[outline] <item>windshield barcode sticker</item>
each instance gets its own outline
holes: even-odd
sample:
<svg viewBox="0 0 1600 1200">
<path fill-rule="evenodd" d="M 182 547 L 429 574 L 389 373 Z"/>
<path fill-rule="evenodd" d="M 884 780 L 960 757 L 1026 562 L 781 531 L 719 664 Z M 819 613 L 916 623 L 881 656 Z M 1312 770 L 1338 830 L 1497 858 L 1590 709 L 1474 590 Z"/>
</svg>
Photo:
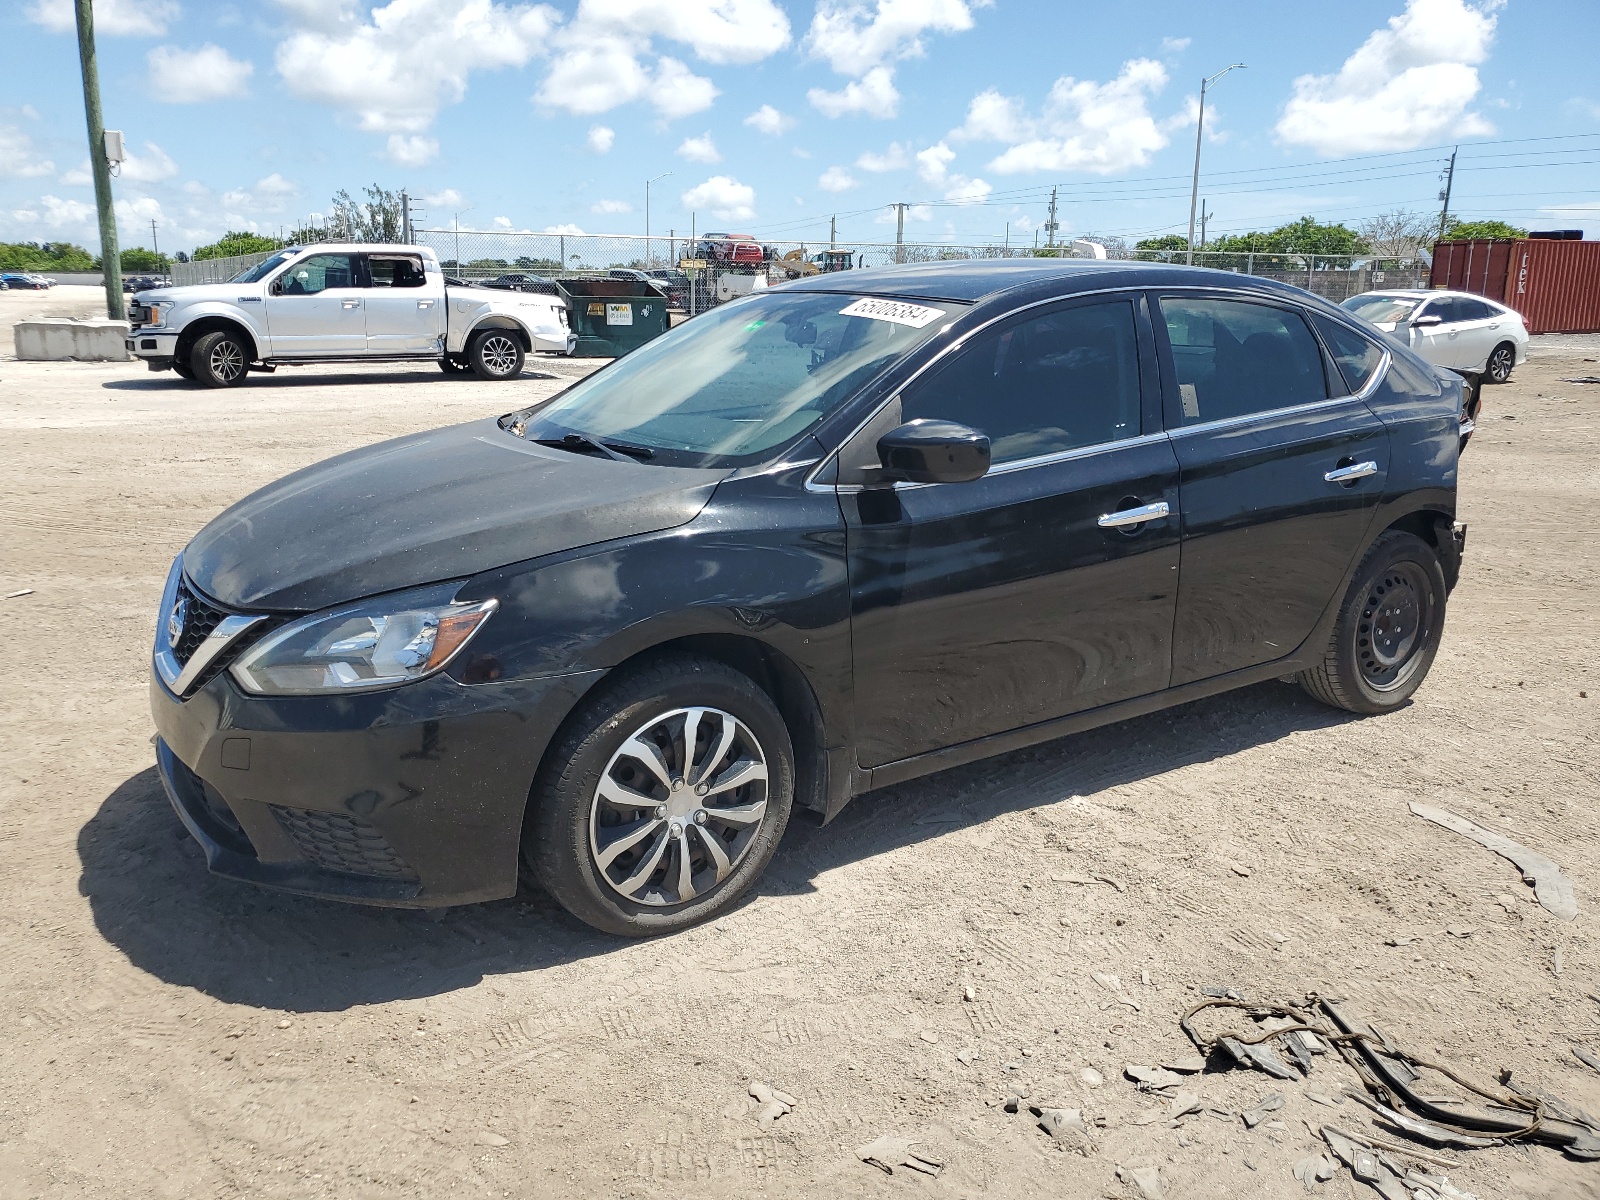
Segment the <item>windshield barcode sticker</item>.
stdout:
<svg viewBox="0 0 1600 1200">
<path fill-rule="evenodd" d="M 893 300 L 868 298 L 857 300 L 839 311 L 841 315 L 881 320 L 920 329 L 946 314 L 944 310 Z"/>
</svg>

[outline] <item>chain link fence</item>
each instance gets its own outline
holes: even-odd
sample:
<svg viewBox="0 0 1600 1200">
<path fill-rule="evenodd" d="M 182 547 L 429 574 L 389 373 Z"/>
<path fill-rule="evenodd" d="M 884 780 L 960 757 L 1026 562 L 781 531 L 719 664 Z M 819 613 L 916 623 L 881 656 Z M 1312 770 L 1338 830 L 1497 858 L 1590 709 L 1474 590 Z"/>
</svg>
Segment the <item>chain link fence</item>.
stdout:
<svg viewBox="0 0 1600 1200">
<path fill-rule="evenodd" d="M 1086 256 L 1084 245 L 1039 248 L 1028 245 L 767 241 L 706 237 L 616 235 L 415 229 L 413 242 L 435 250 L 448 277 L 471 283 L 487 283 L 509 275 L 549 279 L 602 275 L 615 270 L 655 272 L 675 305 L 697 313 L 760 286 L 831 271 L 904 263 L 972 259 Z M 1196 251 L 1194 265 L 1281 281 L 1312 291 L 1336 303 L 1371 289 L 1428 288 L 1429 266 L 1420 259 L 1376 259 L 1370 256 Z M 172 265 L 172 278 L 176 285 L 223 282 L 270 256 L 265 252 Z M 1131 251 L 1113 243 L 1105 248 L 1111 259 L 1184 263 L 1187 251 Z"/>
</svg>

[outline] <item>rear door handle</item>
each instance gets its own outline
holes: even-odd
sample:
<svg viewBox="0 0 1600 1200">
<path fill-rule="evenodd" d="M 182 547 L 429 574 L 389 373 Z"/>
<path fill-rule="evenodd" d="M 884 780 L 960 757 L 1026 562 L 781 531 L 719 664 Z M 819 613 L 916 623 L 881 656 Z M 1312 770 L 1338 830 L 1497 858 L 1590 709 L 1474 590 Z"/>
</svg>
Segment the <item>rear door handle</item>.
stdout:
<svg viewBox="0 0 1600 1200">
<path fill-rule="evenodd" d="M 1324 474 L 1324 478 L 1328 483 L 1347 483 L 1376 474 L 1379 469 L 1378 464 L 1374 461 L 1369 460 L 1337 468 Z"/>
<path fill-rule="evenodd" d="M 434 301 L 430 299 L 428 300 L 419 300 L 417 303 L 419 310 L 432 308 Z"/>
<path fill-rule="evenodd" d="M 358 299 L 346 299 L 341 302 L 344 309 L 352 309 L 360 307 L 362 302 Z"/>
<path fill-rule="evenodd" d="M 1166 501 L 1161 501 L 1150 504 L 1102 515 L 1098 519 L 1097 524 L 1103 528 L 1119 528 L 1141 524 L 1156 519 L 1167 517 L 1171 511 Z"/>
</svg>

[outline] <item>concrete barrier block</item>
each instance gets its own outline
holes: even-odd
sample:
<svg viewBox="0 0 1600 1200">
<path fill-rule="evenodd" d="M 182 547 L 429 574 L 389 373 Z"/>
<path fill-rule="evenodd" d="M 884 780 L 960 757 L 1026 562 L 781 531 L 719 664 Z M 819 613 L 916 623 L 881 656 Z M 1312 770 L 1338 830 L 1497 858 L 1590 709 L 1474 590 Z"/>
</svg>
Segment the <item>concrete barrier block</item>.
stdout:
<svg viewBox="0 0 1600 1200">
<path fill-rule="evenodd" d="M 104 319 L 39 318 L 20 322 L 13 328 L 17 359 L 40 361 L 124 361 L 130 358 L 125 343 L 130 331 L 129 322 Z"/>
</svg>

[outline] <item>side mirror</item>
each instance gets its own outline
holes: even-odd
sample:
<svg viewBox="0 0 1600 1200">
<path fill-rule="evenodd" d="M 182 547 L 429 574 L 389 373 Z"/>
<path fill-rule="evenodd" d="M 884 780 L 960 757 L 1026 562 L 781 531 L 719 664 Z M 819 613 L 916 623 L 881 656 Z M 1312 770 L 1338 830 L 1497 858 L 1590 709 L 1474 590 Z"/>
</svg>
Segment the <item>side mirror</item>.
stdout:
<svg viewBox="0 0 1600 1200">
<path fill-rule="evenodd" d="M 876 444 L 882 468 L 879 478 L 884 482 L 951 483 L 976 480 L 988 472 L 991 462 L 991 445 L 987 436 L 969 427 L 953 422 L 921 418 L 903 424 L 883 435 Z"/>
<path fill-rule="evenodd" d="M 282 275 L 273 280 L 269 286 L 269 294 L 273 296 L 281 296 L 283 293 L 283 288 Z"/>
<path fill-rule="evenodd" d="M 1415 328 L 1433 327 L 1443 324 L 1443 318 L 1437 314 L 1425 314 L 1411 321 L 1410 324 Z"/>
</svg>

